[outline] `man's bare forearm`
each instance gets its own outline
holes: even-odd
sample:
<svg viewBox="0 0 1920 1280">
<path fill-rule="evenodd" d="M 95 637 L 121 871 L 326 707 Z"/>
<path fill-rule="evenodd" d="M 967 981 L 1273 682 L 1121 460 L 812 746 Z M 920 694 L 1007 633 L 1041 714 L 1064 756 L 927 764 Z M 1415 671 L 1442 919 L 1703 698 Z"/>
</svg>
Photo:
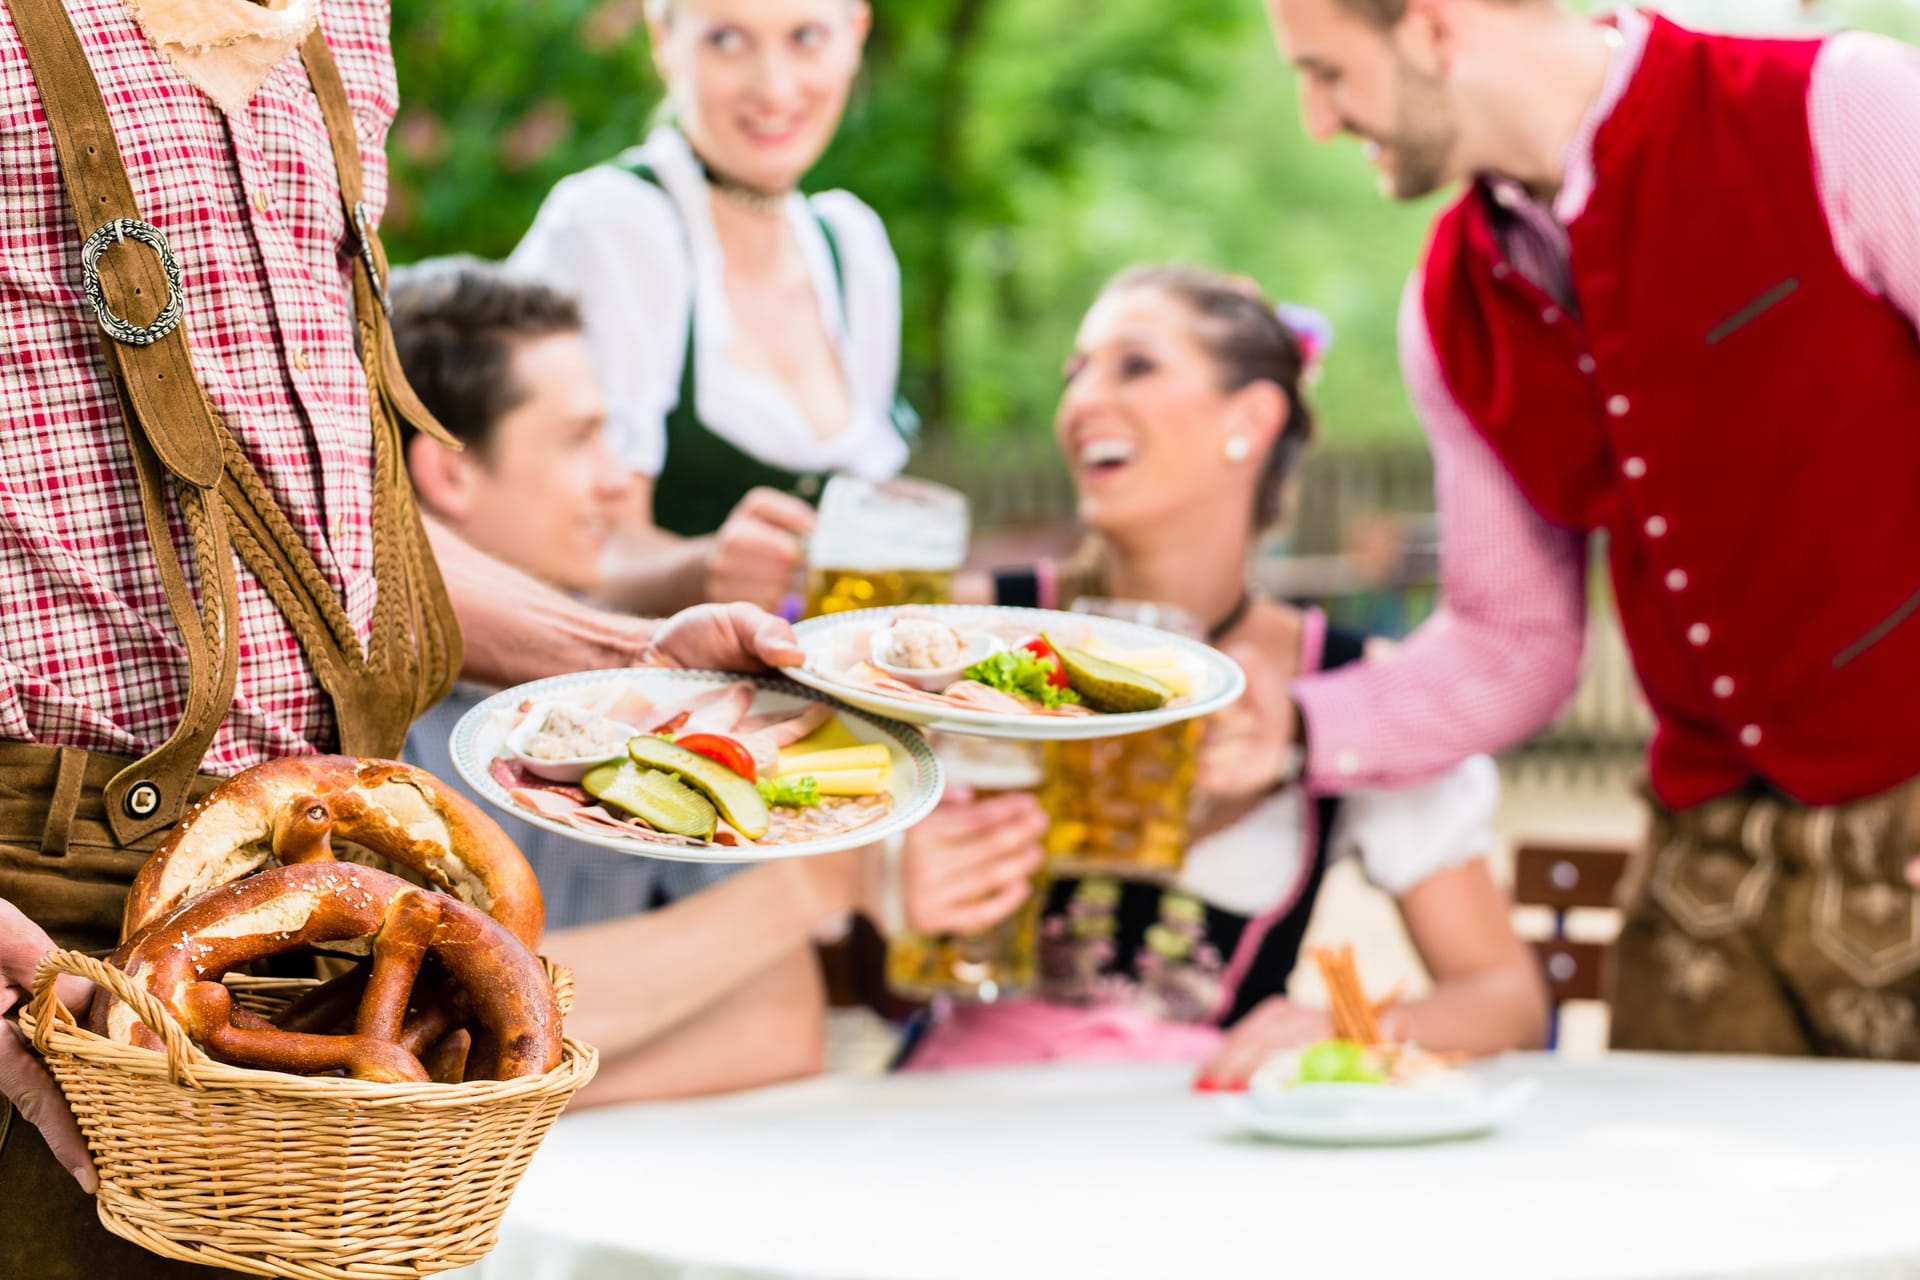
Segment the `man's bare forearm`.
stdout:
<svg viewBox="0 0 1920 1280">
<path fill-rule="evenodd" d="M 705 601 L 711 537 L 683 538 L 650 527 L 621 532 L 610 552 L 606 578 L 592 594 L 595 602 L 618 612 L 648 616 L 665 616 Z"/>
<path fill-rule="evenodd" d="M 812 946 L 800 946 L 785 954 L 695 1016 L 635 1050 L 619 1054 L 603 1053 L 599 1074 L 574 1103 L 577 1107 L 731 1092 L 819 1074 L 826 1065 L 826 1001 L 817 961 Z"/>
<path fill-rule="evenodd" d="M 657 624 L 651 619 L 618 615 L 581 602 L 479 550 L 437 522 L 428 519 L 426 528 L 463 636 L 465 653 L 462 676 L 479 682 L 503 687 L 557 673 L 640 664 Z"/>
<path fill-rule="evenodd" d="M 639 1049 L 723 999 L 788 954 L 809 944 L 814 929 L 846 904 L 823 897 L 808 870 L 782 860 L 751 868 L 699 893 L 653 912 L 552 932 L 543 941 L 543 953 L 574 971 L 577 1002 L 568 1029 L 613 1058 Z"/>
</svg>

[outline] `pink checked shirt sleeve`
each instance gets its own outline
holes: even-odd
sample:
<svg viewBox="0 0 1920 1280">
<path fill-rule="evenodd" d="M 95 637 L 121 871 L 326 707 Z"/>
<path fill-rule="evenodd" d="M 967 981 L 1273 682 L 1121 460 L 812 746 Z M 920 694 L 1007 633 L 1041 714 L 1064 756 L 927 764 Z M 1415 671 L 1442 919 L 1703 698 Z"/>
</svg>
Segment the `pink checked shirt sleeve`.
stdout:
<svg viewBox="0 0 1920 1280">
<path fill-rule="evenodd" d="M 1401 784 L 1429 776 L 1476 752 L 1494 752 L 1544 727 L 1577 685 L 1584 628 L 1584 537 L 1542 521 L 1458 408 L 1442 378 L 1417 296 L 1411 289 L 1401 308 L 1401 346 L 1405 379 L 1434 454 L 1442 536 L 1442 606 L 1388 664 L 1353 667 L 1300 680 L 1293 690 L 1309 730 L 1309 782 L 1330 789 Z M 1901 310 L 1920 330 L 1920 66 L 1920 51 L 1882 36 L 1845 32 L 1832 38 L 1817 61 L 1808 97 L 1818 184 L 1837 252 L 1854 278 Z M 1636 69 L 1646 25 L 1625 13 L 1619 22 L 1625 45 L 1606 89 L 1571 151 L 1566 182 L 1553 210 L 1522 206 L 1531 234 L 1517 234 L 1508 249 L 1527 276 L 1551 292 L 1566 286 L 1565 234 L 1556 220 L 1578 217 L 1592 184 L 1591 138 Z"/>
<path fill-rule="evenodd" d="M 1533 510 L 1498 459 L 1466 420 L 1443 382 L 1416 289 L 1410 287 L 1402 304 L 1400 336 L 1404 376 L 1434 456 L 1440 529 L 1442 606 L 1389 661 L 1350 666 L 1295 682 L 1293 693 L 1308 727 L 1308 783 L 1329 790 L 1400 785 L 1437 773 L 1473 754 L 1497 752 L 1543 727 L 1571 696 L 1577 684 L 1584 638 L 1586 538 L 1547 522 Z"/>
<path fill-rule="evenodd" d="M 1886 37 L 1852 31 L 1831 38 L 1816 63 L 1809 94 L 1811 128 L 1821 196 L 1837 252 L 1852 276 L 1899 309 L 1920 328 L 1920 50 Z"/>
</svg>

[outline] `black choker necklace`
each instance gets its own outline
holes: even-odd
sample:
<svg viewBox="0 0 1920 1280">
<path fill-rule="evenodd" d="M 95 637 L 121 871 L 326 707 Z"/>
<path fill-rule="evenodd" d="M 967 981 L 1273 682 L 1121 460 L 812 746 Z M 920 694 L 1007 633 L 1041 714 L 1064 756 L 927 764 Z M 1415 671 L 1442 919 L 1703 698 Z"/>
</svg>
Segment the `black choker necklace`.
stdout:
<svg viewBox="0 0 1920 1280">
<path fill-rule="evenodd" d="M 1245 620 L 1253 604 L 1254 597 L 1251 591 L 1243 587 L 1242 592 L 1237 601 L 1225 617 L 1210 629 L 1207 636 L 1209 643 L 1216 644 L 1227 636 Z"/>
<path fill-rule="evenodd" d="M 765 215 L 778 213 L 791 191 L 772 192 L 745 184 L 719 173 L 696 154 L 696 159 L 709 186 L 724 199 L 750 212 Z"/>
</svg>

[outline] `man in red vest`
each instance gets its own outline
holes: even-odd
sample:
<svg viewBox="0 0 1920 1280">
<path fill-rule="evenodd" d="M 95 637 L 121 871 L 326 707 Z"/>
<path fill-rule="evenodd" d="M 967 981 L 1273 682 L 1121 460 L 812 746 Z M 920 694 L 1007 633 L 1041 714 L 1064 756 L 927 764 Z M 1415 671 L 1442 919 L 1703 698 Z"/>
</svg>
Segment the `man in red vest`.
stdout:
<svg viewBox="0 0 1920 1280">
<path fill-rule="evenodd" d="M 1305 125 L 1317 140 L 1359 136 L 1390 195 L 1407 200 L 1461 182 L 1405 295 L 1400 335 L 1406 378 L 1435 453 L 1446 604 L 1390 662 L 1301 680 L 1275 717 L 1306 742 L 1305 781 L 1333 789 L 1403 783 L 1539 730 L 1575 688 L 1583 633 L 1588 535 L 1604 531 L 1622 624 L 1658 724 L 1650 754 L 1653 842 L 1619 945 L 1613 1040 L 1621 1047 L 1920 1058 L 1920 540 L 1920 53 L 1874 35 L 1772 41 L 1700 34 L 1633 11 L 1596 25 L 1551 0 L 1269 0 L 1280 46 L 1299 69 Z M 1284 774 L 1270 734 L 1263 754 L 1238 763 L 1245 786 Z"/>
</svg>

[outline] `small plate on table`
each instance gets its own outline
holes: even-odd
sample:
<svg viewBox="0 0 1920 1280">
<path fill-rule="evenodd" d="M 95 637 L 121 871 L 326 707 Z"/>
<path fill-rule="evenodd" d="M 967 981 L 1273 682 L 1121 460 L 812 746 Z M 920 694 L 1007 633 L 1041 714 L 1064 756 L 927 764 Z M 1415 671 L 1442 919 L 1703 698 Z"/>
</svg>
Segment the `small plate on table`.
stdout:
<svg viewBox="0 0 1920 1280">
<path fill-rule="evenodd" d="M 893 606 L 829 614 L 799 622 L 794 628 L 806 657 L 804 665 L 783 671 L 790 679 L 875 715 L 952 734 L 1034 741 L 1060 741 L 1113 737 L 1171 725 L 1209 715 L 1231 705 L 1245 690 L 1245 675 L 1228 656 L 1197 640 L 1137 623 L 1090 614 L 1013 607 L 1009 606 Z M 926 690 L 877 688 L 859 678 L 861 667 L 873 670 L 874 636 L 900 619 L 925 619 L 951 627 L 969 649 L 980 634 L 989 635 L 1005 649 L 1042 634 L 1062 646 L 1085 649 L 1101 659 L 1140 670 L 1173 688 L 1174 696 L 1156 710 L 1060 715 L 1034 710 L 983 710 L 961 705 Z"/>
<path fill-rule="evenodd" d="M 1492 1083 L 1469 1072 L 1451 1072 L 1447 1078 L 1408 1084 L 1312 1083 L 1250 1090 L 1221 1099 L 1226 1116 L 1236 1129 L 1269 1140 L 1300 1145 L 1341 1146 L 1414 1144 L 1480 1137 L 1496 1131 L 1529 1103 L 1538 1089 L 1538 1080 L 1528 1078 Z"/>
</svg>

